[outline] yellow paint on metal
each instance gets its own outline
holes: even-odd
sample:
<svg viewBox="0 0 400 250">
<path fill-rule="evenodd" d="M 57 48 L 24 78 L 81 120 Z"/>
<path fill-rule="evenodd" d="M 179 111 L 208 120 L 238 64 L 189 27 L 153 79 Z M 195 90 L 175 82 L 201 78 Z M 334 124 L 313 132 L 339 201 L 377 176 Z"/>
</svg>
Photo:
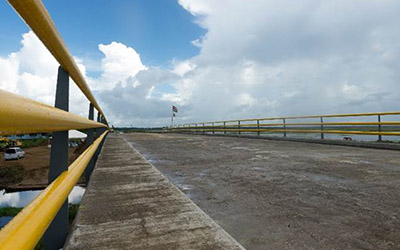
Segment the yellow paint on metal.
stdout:
<svg viewBox="0 0 400 250">
<path fill-rule="evenodd" d="M 400 136 L 400 132 L 385 131 L 381 132 L 375 131 L 356 131 L 334 130 L 310 130 L 288 129 L 235 129 L 206 129 L 204 130 L 199 128 L 200 129 L 188 129 L 185 131 L 211 132 L 215 131 L 216 132 L 225 132 L 223 131 L 230 132 L 264 132 L 269 133 L 267 132 L 274 133 L 278 132 L 297 133 L 320 133 L 341 134 L 345 134 L 366 135 L 379 135 L 396 136 Z"/>
<path fill-rule="evenodd" d="M 103 112 L 92 93 L 81 73 L 74 60 L 68 50 L 55 25 L 43 3 L 39 0 L 8 0 L 8 1 L 16 11 L 43 43 L 60 64 L 63 69 L 67 71 L 72 79 L 77 85 L 88 99 L 99 112 L 105 117 Z"/>
<path fill-rule="evenodd" d="M 53 107 L 36 101 L 1 90 L 0 91 L 0 135 L 5 135 L 29 133 L 36 133 L 58 131 L 62 131 L 74 129 L 86 129 L 90 128 L 107 127 L 105 125 Z"/>
<path fill-rule="evenodd" d="M 330 125 L 347 126 L 352 126 L 369 125 L 367 126 L 376 125 L 385 125 L 387 126 L 400 125 L 400 122 L 325 122 L 323 123 L 284 123 L 260 123 L 259 126 L 261 127 L 274 126 L 284 126 L 282 125 L 291 126 L 289 125 L 298 126 L 310 126 L 323 125 L 327 125 L 332 126 Z M 205 128 L 209 128 L 234 127 L 238 127 L 238 124 L 228 124 L 230 125 L 226 125 L 204 126 Z M 243 124 L 242 122 L 241 126 L 246 127 L 256 127 L 259 125 L 258 124 Z M 186 129 L 190 127 L 188 127 L 176 127 L 172 129 Z M 198 126 L 196 127 L 192 126 L 191 128 L 203 128 L 203 127 L 203 126 Z"/>
<path fill-rule="evenodd" d="M 258 121 L 271 120 L 294 119 L 320 118 L 322 117 L 324 118 L 345 117 L 349 117 L 370 116 L 375 116 L 379 115 L 383 116 L 392 115 L 400 115 L 400 111 L 397 111 L 393 112 L 385 112 L 365 113 L 344 114 L 320 115 L 300 116 L 276 117 L 258 118 L 245 119 L 237 120 L 228 120 L 222 121 L 206 122 L 194 123 L 190 123 L 190 125 L 200 124 L 223 123 L 231 123 L 241 121 L 239 122 L 254 121 L 260 120 Z"/>
<path fill-rule="evenodd" d="M 33 249 L 38 242 L 65 201 L 71 191 L 79 179 L 90 160 L 101 142 L 107 133 L 107 130 L 73 162 L 69 167 L 68 171 L 65 171 L 43 191 L 11 221 L 0 231 L 0 250 L 16 249 L 20 250 L 29 249 Z"/>
</svg>

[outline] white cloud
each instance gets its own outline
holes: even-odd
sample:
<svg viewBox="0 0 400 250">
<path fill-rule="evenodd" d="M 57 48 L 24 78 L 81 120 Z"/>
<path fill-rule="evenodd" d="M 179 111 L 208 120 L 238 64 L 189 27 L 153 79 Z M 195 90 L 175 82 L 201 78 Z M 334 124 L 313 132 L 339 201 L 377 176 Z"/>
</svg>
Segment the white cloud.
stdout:
<svg viewBox="0 0 400 250">
<path fill-rule="evenodd" d="M 251 106 L 256 103 L 256 101 L 250 94 L 246 93 L 242 93 L 238 95 L 237 96 L 236 101 L 237 99 L 237 104 L 240 106 Z"/>
<path fill-rule="evenodd" d="M 194 64 L 190 61 L 184 61 L 180 62 L 174 61 L 173 60 L 174 68 L 172 71 L 174 73 L 182 77 L 187 73 L 193 70 L 196 66 L 195 64 Z"/>
<path fill-rule="evenodd" d="M 363 94 L 357 86 L 348 84 L 344 84 L 342 88 L 342 93 L 343 91 L 344 96 L 350 99 L 354 99 L 359 100 L 365 98 L 365 94 Z"/>
<path fill-rule="evenodd" d="M 56 61 L 32 31 L 24 34 L 21 43 L 22 47 L 19 51 L 12 53 L 7 58 L 0 58 L 0 87 L 5 90 L 34 99 L 54 106 L 54 101 L 56 74 L 58 65 Z"/>
<path fill-rule="evenodd" d="M 179 4 L 194 16 L 195 23 L 206 29 L 206 33 L 191 43 L 201 49 L 198 55 L 185 60 L 173 59 L 169 69 L 143 64 L 139 54 L 132 48 L 117 42 L 98 46 L 104 57 L 101 63 L 92 62 L 87 67 L 100 64 L 100 77 L 87 79 L 103 107 L 109 120 L 117 125 L 153 126 L 169 124 L 170 108 L 173 103 L 179 106 L 178 122 L 289 115 L 386 111 L 398 110 L 398 103 L 400 75 L 400 32 L 398 28 L 400 21 L 400 2 L 396 0 L 380 1 L 376 0 L 332 1 L 307 0 L 301 1 L 283 0 L 279 1 L 267 0 L 244 1 L 240 0 L 178 0 Z M 23 94 L 48 102 L 53 95 L 55 78 L 56 65 L 47 51 L 33 40 L 31 32 L 24 35 L 22 50 L 11 54 L 6 58 L 0 58 L 0 87 L 18 92 L 22 85 L 30 92 Z M 77 98 L 75 106 L 87 108 L 83 98 Z M 37 65 L 27 62 L 33 58 L 38 58 Z M 50 90 L 36 89 L 41 83 Z M 30 54 L 32 46 L 38 49 Z M 82 61 L 77 63 L 84 69 Z"/>
<path fill-rule="evenodd" d="M 32 31 L 22 35 L 21 48 L 19 51 L 11 53 L 5 58 L 0 57 L 0 88 L 15 93 L 50 105 L 54 105 L 55 94 L 58 68 L 59 65 L 54 58 Z M 98 93 L 106 89 L 112 89 L 119 83 L 125 83 L 139 72 L 148 69 L 142 63 L 139 55 L 135 50 L 120 43 L 113 42 L 107 45 L 100 44 L 99 49 L 104 53 L 104 57 L 101 63 L 102 75 L 97 78 L 91 78 L 86 76 L 86 69 L 82 59 L 75 57 L 74 58 L 79 68 L 91 87 L 93 92 Z M 89 107 L 89 102 L 78 87 L 77 87 L 70 78 L 70 111 L 85 117 L 87 116 Z M 147 97 L 151 97 L 151 91 L 149 91 Z"/>
<path fill-rule="evenodd" d="M 400 66 L 400 32 L 396 24 L 400 22 L 400 2 L 396 1 L 343 0 L 329 1 L 308 0 L 299 2 L 287 0 L 280 1 L 264 0 L 245 1 L 235 0 L 214 1 L 210 0 L 179 0 L 180 5 L 195 16 L 195 22 L 207 30 L 207 34 L 195 41 L 201 49 L 199 55 L 185 61 L 196 66 L 189 74 L 183 75 L 176 85 L 178 96 L 183 94 L 180 89 L 185 89 L 184 81 L 194 83 L 184 95 L 189 96 L 184 103 L 193 115 L 189 118 L 197 121 L 202 120 L 239 118 L 263 116 L 329 113 L 386 111 L 399 109 L 395 99 L 400 93 L 397 86 L 400 76 L 396 67 Z M 237 103 L 243 108 L 233 108 Z"/>
<path fill-rule="evenodd" d="M 94 88 L 99 89 L 107 89 L 111 88 L 115 86 L 117 82 L 121 81 L 123 84 L 129 77 L 133 77 L 140 71 L 148 69 L 146 66 L 142 64 L 140 56 L 134 49 L 125 45 L 117 42 L 113 42 L 107 45 L 99 44 L 99 49 L 105 56 L 102 60 L 101 65 L 102 73 L 99 86 L 93 86 Z"/>
<path fill-rule="evenodd" d="M 1 58 L 0 59 L 0 88 L 6 90 L 13 92 L 16 92 L 16 84 L 18 80 L 19 76 L 18 71 L 19 64 L 18 66 L 18 61 L 11 57 L 5 59 Z"/>
<path fill-rule="evenodd" d="M 193 15 L 197 16 L 198 15 L 206 14 L 210 13 L 211 10 L 212 12 L 212 8 L 210 8 L 210 5 L 201 0 L 178 0 L 179 4 L 187 10 Z"/>
</svg>

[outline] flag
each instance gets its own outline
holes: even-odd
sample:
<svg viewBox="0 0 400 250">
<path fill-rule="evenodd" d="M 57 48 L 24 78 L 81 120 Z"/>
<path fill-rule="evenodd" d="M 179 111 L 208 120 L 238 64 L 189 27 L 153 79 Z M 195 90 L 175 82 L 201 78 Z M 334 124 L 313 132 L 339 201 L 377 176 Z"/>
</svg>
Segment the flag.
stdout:
<svg viewBox="0 0 400 250">
<path fill-rule="evenodd" d="M 172 111 L 176 113 L 178 113 L 178 108 L 174 106 L 172 106 Z"/>
</svg>

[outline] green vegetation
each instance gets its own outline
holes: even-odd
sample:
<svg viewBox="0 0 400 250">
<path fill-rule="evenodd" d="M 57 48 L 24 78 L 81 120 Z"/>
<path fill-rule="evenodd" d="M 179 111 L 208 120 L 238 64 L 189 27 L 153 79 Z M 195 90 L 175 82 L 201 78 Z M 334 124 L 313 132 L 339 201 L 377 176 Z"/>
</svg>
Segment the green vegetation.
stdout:
<svg viewBox="0 0 400 250">
<path fill-rule="evenodd" d="M 0 168 L 0 187 L 4 187 L 21 182 L 24 176 L 25 171 L 23 166 L 18 164 L 14 164 L 16 165 L 9 166 L 5 166 Z"/>
<path fill-rule="evenodd" d="M 33 139 L 21 140 L 22 145 L 20 146 L 23 148 L 35 147 L 40 146 L 46 146 L 48 143 L 48 139 L 46 138 L 39 138 L 37 139 Z"/>
<path fill-rule="evenodd" d="M 3 207 L 1 208 L 0 209 L 0 217 L 4 217 L 8 216 L 13 217 L 17 215 L 23 208 L 11 207 Z"/>
<path fill-rule="evenodd" d="M 78 211 L 79 207 L 80 204 L 69 204 L 69 223 L 71 226 L 75 218 Z"/>
<path fill-rule="evenodd" d="M 4 217 L 8 216 L 13 217 L 17 215 L 23 208 L 19 207 L 0 207 L 0 217 Z M 69 216 L 68 214 L 69 220 L 69 224 L 71 225 L 78 211 L 79 207 L 80 204 L 70 204 L 68 205 L 69 211 Z"/>
</svg>

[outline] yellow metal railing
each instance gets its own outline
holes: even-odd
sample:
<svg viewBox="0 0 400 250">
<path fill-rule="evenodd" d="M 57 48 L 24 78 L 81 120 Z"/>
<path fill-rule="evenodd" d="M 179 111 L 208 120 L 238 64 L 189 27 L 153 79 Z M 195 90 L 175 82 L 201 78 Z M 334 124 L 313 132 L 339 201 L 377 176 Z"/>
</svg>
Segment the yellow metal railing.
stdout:
<svg viewBox="0 0 400 250">
<path fill-rule="evenodd" d="M 90 103 L 90 110 L 89 115 L 91 119 L 87 119 L 60 109 L 4 91 L 0 89 L 0 135 L 11 135 L 29 133 L 37 133 L 63 131 L 75 129 L 89 129 L 91 137 L 88 148 L 72 163 L 66 171 L 62 168 L 61 173 L 47 188 L 0 231 L 0 249 L 33 249 L 52 222 L 58 212 L 67 199 L 69 193 L 76 184 L 90 162 L 91 167 L 93 163 L 92 159 L 107 134 L 108 125 L 103 112 L 98 104 L 56 28 L 46 9 L 40 0 L 9 0 L 9 2 L 30 27 L 56 59 L 67 76 L 71 77 L 88 99 Z M 64 139 L 58 142 L 57 147 L 51 146 L 57 156 L 59 152 L 53 148 L 68 147 L 68 138 L 58 136 L 66 133 L 58 133 L 57 136 Z M 93 121 L 93 107 L 97 109 L 99 115 L 98 122 Z M 97 139 L 93 142 L 94 128 L 102 128 L 96 131 Z M 68 93 L 60 90 L 61 94 L 68 100 Z M 59 164 L 64 165 L 55 160 L 55 168 Z M 69 78 L 63 78 L 64 82 Z M 64 104 L 66 111 L 68 106 Z M 66 159 L 64 167 L 67 166 Z"/>
<path fill-rule="evenodd" d="M 66 70 L 72 79 L 77 85 L 92 104 L 101 114 L 105 119 L 105 115 L 94 97 L 91 91 L 66 46 L 57 29 L 48 12 L 40 0 L 7 0 L 26 23 L 34 32 L 52 54 L 60 64 L 63 69 Z"/>
<path fill-rule="evenodd" d="M 106 127 L 106 125 L 99 123 L 45 104 L 40 103 L 23 97 L 0 90 L 0 135 L 5 135 L 29 133 L 38 133 L 45 132 L 62 131 L 74 129 L 84 129 L 102 127 Z"/>
<path fill-rule="evenodd" d="M 400 136 L 400 116 L 400 112 L 379 112 L 377 113 L 363 113 L 347 114 L 325 115 L 298 116 L 278 117 L 260 118 L 206 122 L 185 124 L 168 127 L 166 131 L 171 132 L 216 133 L 256 133 L 259 135 L 269 133 L 283 133 L 285 137 L 289 133 L 303 134 L 308 133 L 320 134 L 323 140 L 325 134 L 361 135 L 378 135 L 378 140 L 382 140 L 382 136 Z M 377 121 L 359 121 L 349 120 L 355 117 L 359 119 L 362 117 L 377 117 Z M 381 118 L 385 116 L 399 116 L 399 121 L 382 121 Z M 350 121 L 325 121 L 335 119 L 344 118 Z M 311 122 L 304 122 L 304 120 L 311 120 L 315 120 Z"/>
<path fill-rule="evenodd" d="M 107 130 L 69 166 L 68 171 L 64 172 L 43 191 L 11 221 L 0 231 L 0 249 L 16 249 L 20 250 L 27 249 L 33 249 L 36 245 L 67 198 L 70 192 L 77 182 L 103 139 L 107 133 Z"/>
</svg>

